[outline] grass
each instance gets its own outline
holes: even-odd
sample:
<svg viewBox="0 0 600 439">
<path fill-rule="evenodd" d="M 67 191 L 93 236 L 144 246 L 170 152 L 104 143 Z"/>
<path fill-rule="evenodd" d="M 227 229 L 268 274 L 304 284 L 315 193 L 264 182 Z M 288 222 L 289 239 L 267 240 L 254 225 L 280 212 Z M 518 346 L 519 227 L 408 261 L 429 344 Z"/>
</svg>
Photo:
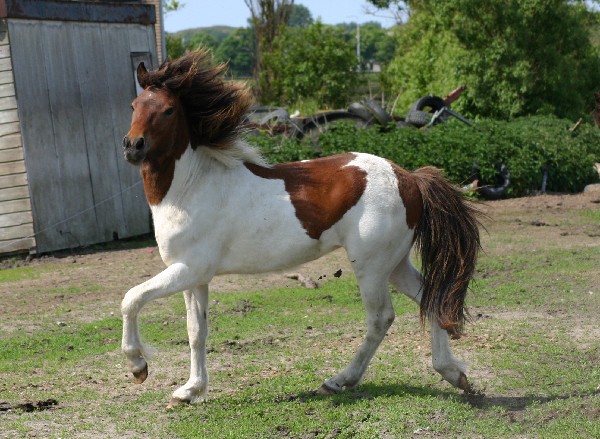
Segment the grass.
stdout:
<svg viewBox="0 0 600 439">
<path fill-rule="evenodd" d="M 244 293 L 212 293 L 208 355 L 211 386 L 207 402 L 167 411 L 163 408 L 173 390 L 186 381 L 189 363 L 183 301 L 179 294 L 151 306 L 141 316 L 144 340 L 160 349 L 156 358 L 150 362 L 150 378 L 141 386 L 133 384 L 120 353 L 121 317 L 112 316 L 86 322 L 74 320 L 66 326 L 57 326 L 49 312 L 40 327 L 0 335 L 0 402 L 14 407 L 9 411 L 0 411 L 0 437 L 27 437 L 34 433 L 47 438 L 95 437 L 254 438 L 328 438 L 465 437 L 600 438 L 600 340 L 597 314 L 600 304 L 598 246 L 583 244 L 565 249 L 528 248 L 526 235 L 513 237 L 521 250 L 503 254 L 483 255 L 468 302 L 474 321 L 463 338 L 452 342 L 455 354 L 470 363 L 470 378 L 485 391 L 486 397 L 468 397 L 442 381 L 432 369 L 428 334 L 419 328 L 417 307 L 399 293 L 392 293 L 397 319 L 374 358 L 361 387 L 332 397 L 311 393 L 326 378 L 345 366 L 364 335 L 364 312 L 355 280 L 349 275 L 327 282 L 319 289 L 290 288 Z M 39 276 L 51 266 L 31 266 L 0 272 L 2 281 L 15 283 L 27 276 Z M 55 408 L 26 412 L 16 406 L 25 401 L 44 401 L 51 397 L 59 403 Z M 70 294 L 76 293 L 81 285 L 65 283 L 60 289 Z"/>
</svg>

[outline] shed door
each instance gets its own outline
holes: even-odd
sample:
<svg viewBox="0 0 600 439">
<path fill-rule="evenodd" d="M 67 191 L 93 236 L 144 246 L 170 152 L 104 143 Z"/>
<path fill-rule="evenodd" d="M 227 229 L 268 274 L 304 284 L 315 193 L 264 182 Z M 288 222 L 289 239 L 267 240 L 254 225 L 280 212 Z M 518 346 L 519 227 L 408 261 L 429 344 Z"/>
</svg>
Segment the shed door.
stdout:
<svg viewBox="0 0 600 439">
<path fill-rule="evenodd" d="M 38 251 L 43 252 L 85 245 L 143 234 L 150 231 L 149 214 L 138 169 L 124 161 L 121 144 L 131 121 L 130 103 L 135 97 L 131 53 L 147 53 L 152 60 L 157 60 L 153 27 L 141 25 L 20 20 L 8 20 L 16 90 Z"/>
</svg>

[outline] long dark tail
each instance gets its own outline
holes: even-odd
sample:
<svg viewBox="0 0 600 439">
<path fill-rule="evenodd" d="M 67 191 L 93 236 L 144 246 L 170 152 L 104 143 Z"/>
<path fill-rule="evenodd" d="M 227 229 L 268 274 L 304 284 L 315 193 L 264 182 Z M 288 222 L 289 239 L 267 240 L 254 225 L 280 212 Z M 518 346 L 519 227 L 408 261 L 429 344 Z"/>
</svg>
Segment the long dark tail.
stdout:
<svg viewBox="0 0 600 439">
<path fill-rule="evenodd" d="M 468 202 L 460 191 L 446 180 L 439 169 L 432 167 L 425 167 L 415 171 L 413 175 L 422 197 L 423 211 L 415 230 L 415 244 L 421 258 L 423 282 L 420 309 L 422 322 L 427 318 L 437 319 L 441 326 L 454 336 L 458 336 L 462 331 L 466 313 L 464 304 L 469 283 L 474 275 L 478 253 L 480 249 L 479 219 L 484 214 Z"/>
</svg>

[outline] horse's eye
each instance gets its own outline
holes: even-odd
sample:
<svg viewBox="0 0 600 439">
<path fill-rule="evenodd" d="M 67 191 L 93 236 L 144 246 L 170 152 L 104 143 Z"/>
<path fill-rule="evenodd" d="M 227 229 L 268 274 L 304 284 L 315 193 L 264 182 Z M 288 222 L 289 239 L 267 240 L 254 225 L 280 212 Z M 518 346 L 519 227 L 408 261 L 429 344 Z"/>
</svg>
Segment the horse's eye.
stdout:
<svg viewBox="0 0 600 439">
<path fill-rule="evenodd" d="M 132 104 L 130 107 L 133 112 L 134 110 L 134 108 Z"/>
<path fill-rule="evenodd" d="M 165 110 L 164 114 L 168 116 L 173 114 L 174 113 L 174 109 L 175 108 L 171 107 L 166 110 Z"/>
</svg>

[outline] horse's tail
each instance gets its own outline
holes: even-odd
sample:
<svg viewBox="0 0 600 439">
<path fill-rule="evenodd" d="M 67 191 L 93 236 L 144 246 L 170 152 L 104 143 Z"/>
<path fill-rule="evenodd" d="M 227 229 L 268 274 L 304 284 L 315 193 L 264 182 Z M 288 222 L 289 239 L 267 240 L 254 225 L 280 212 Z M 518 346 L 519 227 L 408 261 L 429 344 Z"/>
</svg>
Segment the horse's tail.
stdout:
<svg viewBox="0 0 600 439">
<path fill-rule="evenodd" d="M 415 228 L 415 244 L 421 258 L 421 270 L 423 281 L 420 308 L 422 323 L 426 318 L 437 319 L 441 327 L 447 330 L 451 335 L 458 336 L 462 330 L 466 314 L 464 303 L 469 283 L 474 274 L 478 252 L 480 249 L 479 218 L 484 214 L 466 200 L 460 190 L 449 183 L 438 168 L 425 167 L 414 171 L 413 176 L 421 195 L 423 206 L 421 217 Z"/>
</svg>

